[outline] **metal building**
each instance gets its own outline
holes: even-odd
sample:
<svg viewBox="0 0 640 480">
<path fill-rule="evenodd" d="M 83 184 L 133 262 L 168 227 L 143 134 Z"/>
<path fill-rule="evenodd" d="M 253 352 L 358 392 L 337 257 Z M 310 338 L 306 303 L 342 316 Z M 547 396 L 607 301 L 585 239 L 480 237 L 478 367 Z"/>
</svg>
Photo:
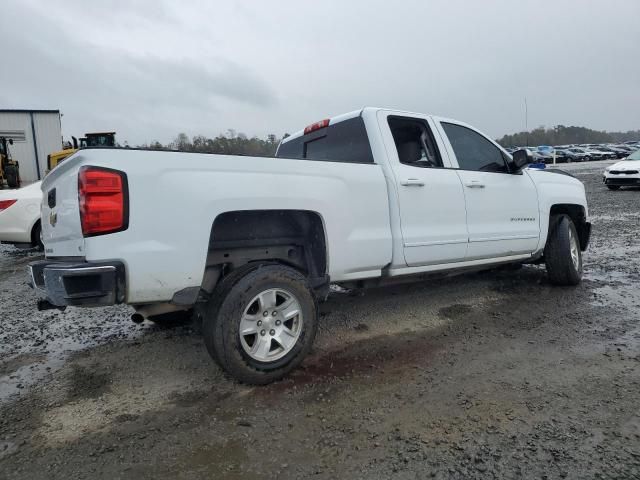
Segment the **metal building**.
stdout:
<svg viewBox="0 0 640 480">
<path fill-rule="evenodd" d="M 0 109 L 0 137 L 5 137 L 13 139 L 13 144 L 9 147 L 12 158 L 19 162 L 20 174 L 23 185 L 42 179 L 47 169 L 47 155 L 51 153 L 62 149 L 61 117 L 59 110 L 33 110 L 11 109 Z"/>
</svg>

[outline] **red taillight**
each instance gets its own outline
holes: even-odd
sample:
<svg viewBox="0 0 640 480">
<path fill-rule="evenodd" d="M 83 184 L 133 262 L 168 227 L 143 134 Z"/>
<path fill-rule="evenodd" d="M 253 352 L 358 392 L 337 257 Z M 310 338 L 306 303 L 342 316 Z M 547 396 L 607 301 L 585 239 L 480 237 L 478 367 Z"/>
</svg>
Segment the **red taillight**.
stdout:
<svg viewBox="0 0 640 480">
<path fill-rule="evenodd" d="M 325 119 L 318 122 L 312 124 L 308 126 L 304 129 L 304 133 L 305 135 L 312 132 L 329 126 L 330 119 Z"/>
<path fill-rule="evenodd" d="M 2 211 L 8 208 L 17 202 L 17 200 L 13 199 L 11 200 L 0 200 L 0 211 Z"/>
<path fill-rule="evenodd" d="M 86 237 L 118 232 L 124 230 L 128 227 L 128 196 L 127 181 L 125 173 L 120 171 L 97 167 L 86 166 L 80 169 L 78 180 L 79 202 L 80 213 L 83 235 Z"/>
</svg>

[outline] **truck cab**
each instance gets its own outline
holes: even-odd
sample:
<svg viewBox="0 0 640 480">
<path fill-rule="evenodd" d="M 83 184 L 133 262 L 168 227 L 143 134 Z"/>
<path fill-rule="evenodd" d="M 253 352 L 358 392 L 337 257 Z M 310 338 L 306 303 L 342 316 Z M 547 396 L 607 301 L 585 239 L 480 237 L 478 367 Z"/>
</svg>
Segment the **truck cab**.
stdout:
<svg viewBox="0 0 640 480">
<path fill-rule="evenodd" d="M 393 256 L 384 274 L 395 276 L 441 269 L 446 264 L 471 266 L 500 261 L 528 261 L 541 255 L 545 245 L 551 210 L 571 212 L 584 242 L 588 241 L 588 216 L 582 183 L 567 175 L 516 167 L 512 157 L 502 147 L 474 127 L 460 121 L 429 115 L 370 107 L 315 123 L 283 140 L 276 155 L 282 157 L 337 160 L 379 164 L 383 171 L 389 195 L 390 226 L 393 234 Z"/>
</svg>

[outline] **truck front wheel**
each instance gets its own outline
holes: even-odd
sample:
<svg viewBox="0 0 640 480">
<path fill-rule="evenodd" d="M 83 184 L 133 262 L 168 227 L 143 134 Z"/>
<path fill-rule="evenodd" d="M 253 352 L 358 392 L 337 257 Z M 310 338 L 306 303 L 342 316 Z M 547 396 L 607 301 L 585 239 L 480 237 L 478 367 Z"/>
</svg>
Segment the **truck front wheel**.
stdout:
<svg viewBox="0 0 640 480">
<path fill-rule="evenodd" d="M 206 309 L 203 321 L 203 334 L 207 348 L 211 356 L 228 374 L 242 383 L 258 385 L 268 384 L 285 376 L 299 365 L 311 349 L 317 329 L 317 305 L 313 292 L 304 276 L 292 268 L 276 264 L 265 264 L 245 267 L 227 276 L 216 289 Z"/>
<path fill-rule="evenodd" d="M 544 255 L 547 272 L 551 283 L 559 285 L 576 285 L 580 283 L 583 274 L 582 253 L 580 247 L 579 238 L 573 222 L 569 216 L 564 214 L 552 217 L 550 224 L 550 228 L 547 243 L 544 251 Z"/>
</svg>

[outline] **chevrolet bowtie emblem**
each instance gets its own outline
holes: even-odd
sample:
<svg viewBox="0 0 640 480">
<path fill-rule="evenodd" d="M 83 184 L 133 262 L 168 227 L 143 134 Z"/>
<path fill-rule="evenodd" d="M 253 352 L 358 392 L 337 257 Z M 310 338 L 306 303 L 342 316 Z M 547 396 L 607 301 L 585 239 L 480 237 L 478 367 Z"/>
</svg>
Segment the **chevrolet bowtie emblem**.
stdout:
<svg viewBox="0 0 640 480">
<path fill-rule="evenodd" d="M 53 212 L 51 212 L 49 216 L 49 222 L 52 227 L 56 227 L 55 226 L 57 222 L 57 214 Z"/>
</svg>

